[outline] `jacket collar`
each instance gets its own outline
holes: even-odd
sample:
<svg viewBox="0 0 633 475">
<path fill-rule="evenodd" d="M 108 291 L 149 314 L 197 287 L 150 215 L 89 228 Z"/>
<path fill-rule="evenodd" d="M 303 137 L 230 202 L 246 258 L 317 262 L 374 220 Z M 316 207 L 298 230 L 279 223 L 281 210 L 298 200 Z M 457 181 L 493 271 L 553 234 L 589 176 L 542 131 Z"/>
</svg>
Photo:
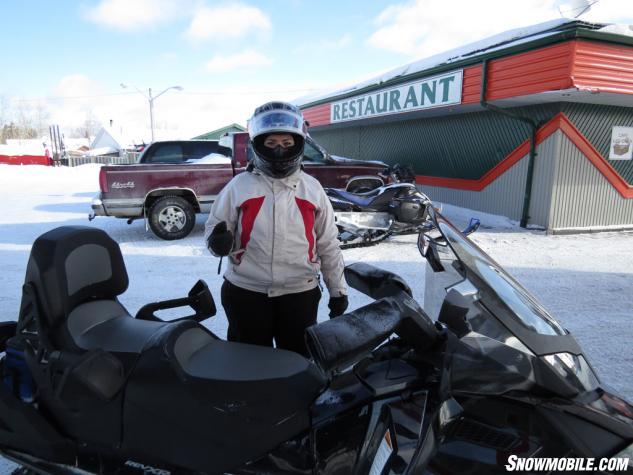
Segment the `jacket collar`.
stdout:
<svg viewBox="0 0 633 475">
<path fill-rule="evenodd" d="M 260 171 L 257 167 L 253 167 L 252 173 L 261 177 L 271 184 L 271 185 L 276 182 L 284 185 L 290 188 L 296 188 L 296 186 L 300 180 L 301 176 L 302 170 L 301 168 L 296 171 L 290 175 L 286 177 L 282 178 L 275 178 L 271 177 Z"/>
</svg>

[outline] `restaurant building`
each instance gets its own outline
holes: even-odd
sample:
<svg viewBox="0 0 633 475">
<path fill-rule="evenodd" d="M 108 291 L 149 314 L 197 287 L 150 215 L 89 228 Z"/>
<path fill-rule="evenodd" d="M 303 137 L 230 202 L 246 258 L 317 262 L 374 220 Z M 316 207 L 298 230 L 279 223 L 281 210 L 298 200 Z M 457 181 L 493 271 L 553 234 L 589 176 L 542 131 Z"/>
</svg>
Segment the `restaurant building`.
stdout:
<svg viewBox="0 0 633 475">
<path fill-rule="evenodd" d="M 412 165 L 419 185 L 433 200 L 509 217 L 526 226 L 539 227 L 555 233 L 633 228 L 633 31 L 625 27 L 561 19 L 501 34 L 455 50 L 400 67 L 377 78 L 346 88 L 297 100 L 310 124 L 310 134 L 330 152 L 348 157 Z"/>
</svg>

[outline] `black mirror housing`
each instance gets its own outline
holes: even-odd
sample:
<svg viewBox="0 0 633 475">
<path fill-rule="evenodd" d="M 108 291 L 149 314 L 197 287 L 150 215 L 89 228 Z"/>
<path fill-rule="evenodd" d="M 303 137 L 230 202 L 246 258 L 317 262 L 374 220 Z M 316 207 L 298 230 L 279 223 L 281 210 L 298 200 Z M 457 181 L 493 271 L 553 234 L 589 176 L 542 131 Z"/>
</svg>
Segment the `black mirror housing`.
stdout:
<svg viewBox="0 0 633 475">
<path fill-rule="evenodd" d="M 411 289 L 405 281 L 400 276 L 366 263 L 356 262 L 345 267 L 345 277 L 349 286 L 370 297 L 377 300 L 386 297 L 395 296 L 404 291 L 410 298 L 413 295 Z"/>
</svg>

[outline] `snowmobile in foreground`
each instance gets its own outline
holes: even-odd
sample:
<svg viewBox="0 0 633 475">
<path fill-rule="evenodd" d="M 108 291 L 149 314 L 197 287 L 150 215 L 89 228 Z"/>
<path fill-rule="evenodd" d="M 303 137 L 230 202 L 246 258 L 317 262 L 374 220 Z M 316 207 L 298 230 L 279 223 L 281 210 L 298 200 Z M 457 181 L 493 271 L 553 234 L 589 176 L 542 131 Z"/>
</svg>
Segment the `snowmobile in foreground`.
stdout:
<svg viewBox="0 0 633 475">
<path fill-rule="evenodd" d="M 333 207 L 342 248 L 366 246 L 376 244 L 392 235 L 416 233 L 421 231 L 427 218 L 427 207 L 431 205 L 429 198 L 417 189 L 411 178 L 413 175 L 411 170 L 405 167 L 394 167 L 394 170 L 387 170 L 391 178 L 391 183 L 361 193 L 335 188 L 325 188 L 326 193 Z"/>
<path fill-rule="evenodd" d="M 118 245 L 99 229 L 62 226 L 35 240 L 28 265 L 17 329 L 5 332 L 4 384 L 0 384 L 0 453 L 37 473 L 64 474 L 106 473 L 241 474 L 506 474 L 506 466 L 537 458 L 562 457 L 564 462 L 582 458 L 623 457 L 615 461 L 624 469 L 633 449 L 633 406 L 603 386 L 575 340 L 505 271 L 432 208 L 428 211 L 435 228 L 420 234 L 418 247 L 426 259 L 426 295 L 440 302 L 435 323 L 415 301 L 407 284 L 398 276 L 361 262 L 346 268 L 348 284 L 376 300 L 343 316 L 310 327 L 305 334 L 313 360 L 286 351 L 222 341 L 198 322 L 216 312 L 211 296 L 204 283 L 198 283 L 186 298 L 150 304 L 131 317 L 117 299 L 129 283 Z M 160 321 L 154 312 L 180 305 L 193 307 L 194 315 L 170 322 Z"/>
</svg>

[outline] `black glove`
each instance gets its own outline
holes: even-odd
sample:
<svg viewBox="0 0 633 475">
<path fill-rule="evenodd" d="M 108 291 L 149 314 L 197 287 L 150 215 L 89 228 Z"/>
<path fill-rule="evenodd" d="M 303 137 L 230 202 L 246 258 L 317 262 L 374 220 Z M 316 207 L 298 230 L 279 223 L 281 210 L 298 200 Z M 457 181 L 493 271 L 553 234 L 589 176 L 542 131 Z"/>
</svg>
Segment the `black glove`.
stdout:
<svg viewBox="0 0 633 475">
<path fill-rule="evenodd" d="M 227 229 L 227 225 L 225 221 L 221 221 L 215 226 L 207 242 L 207 247 L 215 254 L 219 256 L 225 256 L 229 254 L 233 245 L 233 233 Z"/>
<path fill-rule="evenodd" d="M 347 295 L 343 295 L 336 297 L 331 297 L 328 304 L 328 308 L 330 309 L 329 317 L 334 318 L 339 316 L 343 314 L 347 308 L 349 303 Z"/>
</svg>

